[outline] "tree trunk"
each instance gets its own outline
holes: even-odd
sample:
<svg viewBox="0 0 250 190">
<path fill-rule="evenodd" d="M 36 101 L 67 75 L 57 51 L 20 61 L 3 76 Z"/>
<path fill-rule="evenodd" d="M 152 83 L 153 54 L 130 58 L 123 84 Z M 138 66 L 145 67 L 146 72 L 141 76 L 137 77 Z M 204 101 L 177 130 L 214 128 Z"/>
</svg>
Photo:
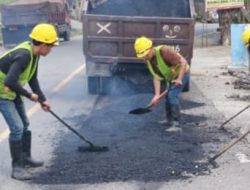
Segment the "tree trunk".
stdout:
<svg viewBox="0 0 250 190">
<path fill-rule="evenodd" d="M 230 29 L 230 25 L 233 23 L 243 23 L 243 17 L 241 9 L 228 9 L 226 10 L 218 10 L 219 18 L 219 26 L 221 34 L 221 45 L 230 45 L 230 36 L 231 34 Z"/>
</svg>

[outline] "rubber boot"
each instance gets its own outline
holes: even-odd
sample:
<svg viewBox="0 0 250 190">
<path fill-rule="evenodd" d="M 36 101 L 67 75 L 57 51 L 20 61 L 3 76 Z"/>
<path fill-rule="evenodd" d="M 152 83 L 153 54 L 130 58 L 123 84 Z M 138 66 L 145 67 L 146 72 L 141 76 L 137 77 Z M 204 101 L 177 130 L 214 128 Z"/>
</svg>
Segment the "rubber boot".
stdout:
<svg viewBox="0 0 250 190">
<path fill-rule="evenodd" d="M 19 141 L 10 141 L 10 151 L 12 159 L 12 172 L 11 177 L 18 180 L 28 180 L 32 179 L 32 177 L 30 173 L 25 169 L 23 165 L 22 154 L 22 142 L 21 140 Z"/>
<path fill-rule="evenodd" d="M 158 123 L 167 127 L 171 127 L 170 126 L 172 120 L 171 115 L 171 108 L 169 104 L 165 104 L 165 111 L 166 115 L 165 119 L 158 122 Z"/>
<path fill-rule="evenodd" d="M 31 135 L 31 131 L 25 131 L 23 135 L 22 141 L 23 143 L 23 158 L 24 166 L 27 167 L 39 167 L 43 166 L 44 162 L 35 160 L 31 157 L 31 139 L 32 141 Z"/>
<path fill-rule="evenodd" d="M 166 125 L 169 126 L 170 126 L 171 123 L 173 119 L 172 117 L 171 110 L 171 106 L 168 104 L 165 105 L 166 119 Z"/>
<path fill-rule="evenodd" d="M 171 116 L 172 120 L 170 126 L 170 128 L 167 128 L 166 131 L 169 132 L 181 132 L 182 130 L 182 128 L 180 126 L 180 109 L 179 105 L 175 104 L 171 105 Z"/>
</svg>

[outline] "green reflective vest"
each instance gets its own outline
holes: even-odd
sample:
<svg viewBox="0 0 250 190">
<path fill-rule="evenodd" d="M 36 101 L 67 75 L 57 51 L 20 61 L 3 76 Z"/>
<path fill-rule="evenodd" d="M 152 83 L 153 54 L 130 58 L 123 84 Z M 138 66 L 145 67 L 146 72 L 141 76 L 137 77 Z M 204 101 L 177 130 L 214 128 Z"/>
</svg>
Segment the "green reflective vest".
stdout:
<svg viewBox="0 0 250 190">
<path fill-rule="evenodd" d="M 176 78 L 178 77 L 180 69 L 180 65 L 175 65 L 171 66 L 171 67 L 167 65 L 161 55 L 160 50 L 163 45 L 159 45 L 161 46 L 154 47 L 155 52 L 156 54 L 156 58 L 157 66 L 159 70 L 162 75 L 163 76 L 158 75 L 154 70 L 152 66 L 150 61 L 146 61 L 147 67 L 150 72 L 153 76 L 155 78 L 158 80 L 165 80 L 166 82 L 170 82 Z"/>
<path fill-rule="evenodd" d="M 37 68 L 38 63 L 38 59 L 33 63 L 35 64 L 32 68 L 33 60 L 33 56 L 30 42 L 27 41 L 20 44 L 6 53 L 0 57 L 0 59 L 7 55 L 8 54 L 18 49 L 27 49 L 30 53 L 30 62 L 26 68 L 19 76 L 18 81 L 21 86 L 23 86 L 31 79 L 35 72 Z M 6 74 L 4 74 L 0 69 L 0 97 L 1 99 L 14 100 L 16 97 L 16 93 L 4 85 L 5 77 L 6 79 Z M 10 62 L 9 64 L 11 64 Z"/>
</svg>

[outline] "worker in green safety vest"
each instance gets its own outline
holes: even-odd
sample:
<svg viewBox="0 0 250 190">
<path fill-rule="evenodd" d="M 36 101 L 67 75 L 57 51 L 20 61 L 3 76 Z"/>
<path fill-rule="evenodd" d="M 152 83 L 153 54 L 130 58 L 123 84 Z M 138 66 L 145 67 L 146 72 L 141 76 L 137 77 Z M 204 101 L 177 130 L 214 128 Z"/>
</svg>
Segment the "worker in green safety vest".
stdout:
<svg viewBox="0 0 250 190">
<path fill-rule="evenodd" d="M 248 51 L 248 55 L 250 52 L 250 28 L 247 28 L 243 31 L 242 36 L 242 40 L 244 44 Z"/>
<path fill-rule="evenodd" d="M 181 117 L 180 108 L 180 95 L 183 90 L 184 86 L 188 84 L 189 78 L 189 65 L 186 59 L 181 55 L 168 46 L 164 45 L 153 47 L 153 43 L 152 40 L 144 36 L 143 36 L 136 39 L 134 45 L 135 52 L 137 57 L 145 60 L 145 62 L 149 71 L 153 77 L 154 95 L 151 101 L 151 105 L 155 105 L 158 104 L 161 96 L 161 84 L 163 80 L 166 85 L 168 90 L 166 96 L 165 111 L 166 109 L 166 122 L 165 122 L 167 126 L 166 131 L 169 132 L 178 131 L 182 131 L 180 124 L 180 115 Z"/>
<path fill-rule="evenodd" d="M 41 23 L 36 25 L 32 30 L 29 36 L 31 40 L 21 43 L 12 49 L 0 56 L 0 110 L 9 128 L 10 132 L 9 138 L 10 150 L 12 161 L 12 172 L 11 177 L 18 180 L 28 180 L 32 178 L 32 174 L 27 171 L 26 167 L 39 167 L 43 165 L 43 162 L 34 160 L 31 156 L 31 132 L 28 128 L 29 122 L 25 109 L 22 97 L 25 97 L 35 102 L 39 101 L 44 111 L 49 111 L 50 106 L 46 99 L 46 98 L 41 89 L 39 83 L 37 76 L 38 63 L 40 56 L 45 56 L 49 54 L 53 46 L 58 45 L 58 38 L 57 33 L 53 25 L 45 23 Z M 24 88 L 24 84 L 29 84 L 31 91 Z"/>
</svg>

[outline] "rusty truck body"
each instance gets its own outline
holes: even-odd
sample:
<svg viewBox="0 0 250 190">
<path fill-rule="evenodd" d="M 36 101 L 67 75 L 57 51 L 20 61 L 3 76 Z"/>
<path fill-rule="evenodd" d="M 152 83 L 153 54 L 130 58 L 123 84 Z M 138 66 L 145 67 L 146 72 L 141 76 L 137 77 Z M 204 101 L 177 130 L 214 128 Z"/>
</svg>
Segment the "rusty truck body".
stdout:
<svg viewBox="0 0 250 190">
<path fill-rule="evenodd" d="M 25 40 L 29 40 L 29 34 L 32 29 L 36 24 L 44 22 L 51 23 L 56 27 L 59 37 L 64 39 L 67 42 L 70 38 L 70 29 L 71 31 L 70 15 L 67 3 L 65 0 L 18 0 L 9 4 L 1 5 L 1 11 L 2 29 L 1 27 L 3 42 L 4 47 L 11 47 Z"/>
<path fill-rule="evenodd" d="M 165 44 L 172 47 L 183 55 L 190 63 L 193 55 L 194 23 L 194 9 L 193 0 L 180 0 L 176 1 L 170 0 L 89 0 L 85 2 L 82 20 L 83 24 L 83 52 L 85 56 L 86 70 L 88 82 L 88 90 L 90 94 L 95 94 L 104 93 L 108 90 L 108 86 L 114 75 L 119 74 L 125 75 L 127 79 L 132 81 L 138 84 L 142 84 L 149 79 L 151 80 L 143 60 L 137 59 L 135 54 L 133 45 L 136 38 L 143 35 L 153 39 L 155 45 L 160 44 Z"/>
</svg>

